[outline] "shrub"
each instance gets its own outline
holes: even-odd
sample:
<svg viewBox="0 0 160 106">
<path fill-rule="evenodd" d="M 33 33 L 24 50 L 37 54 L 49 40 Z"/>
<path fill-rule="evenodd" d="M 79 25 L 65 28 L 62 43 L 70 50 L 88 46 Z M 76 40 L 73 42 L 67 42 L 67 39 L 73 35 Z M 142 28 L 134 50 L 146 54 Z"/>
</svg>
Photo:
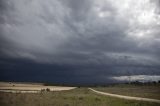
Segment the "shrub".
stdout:
<svg viewBox="0 0 160 106">
<path fill-rule="evenodd" d="M 46 89 L 41 89 L 41 92 L 44 92 L 45 90 Z"/>
<path fill-rule="evenodd" d="M 45 90 L 48 92 L 51 90 L 48 88 Z"/>
<path fill-rule="evenodd" d="M 96 97 L 95 100 L 96 101 L 101 101 L 101 99 Z"/>
<path fill-rule="evenodd" d="M 79 97 L 79 100 L 83 100 L 83 97 Z"/>
</svg>

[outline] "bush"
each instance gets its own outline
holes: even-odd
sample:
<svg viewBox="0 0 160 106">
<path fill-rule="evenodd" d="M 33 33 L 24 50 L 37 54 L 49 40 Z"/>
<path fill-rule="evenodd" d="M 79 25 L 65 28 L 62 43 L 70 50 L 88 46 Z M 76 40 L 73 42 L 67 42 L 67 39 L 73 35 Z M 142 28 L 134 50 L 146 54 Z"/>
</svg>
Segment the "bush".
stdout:
<svg viewBox="0 0 160 106">
<path fill-rule="evenodd" d="M 45 92 L 45 89 L 41 89 L 41 92 Z"/>
<path fill-rule="evenodd" d="M 79 100 L 83 100 L 83 97 L 79 97 Z"/>
<path fill-rule="evenodd" d="M 45 90 L 48 92 L 51 90 L 48 88 Z"/>
<path fill-rule="evenodd" d="M 96 101 L 101 101 L 101 99 L 96 97 L 95 100 Z"/>
</svg>

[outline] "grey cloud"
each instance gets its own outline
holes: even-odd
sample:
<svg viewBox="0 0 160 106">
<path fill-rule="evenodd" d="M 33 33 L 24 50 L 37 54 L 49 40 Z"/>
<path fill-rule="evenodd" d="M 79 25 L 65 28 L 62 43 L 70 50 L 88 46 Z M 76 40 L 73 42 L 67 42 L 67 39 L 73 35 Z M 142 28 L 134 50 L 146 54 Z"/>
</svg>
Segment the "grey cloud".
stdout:
<svg viewBox="0 0 160 106">
<path fill-rule="evenodd" d="M 80 0 L 82 1 L 76 0 L 71 0 L 65 1 L 61 0 L 62 4 L 66 5 L 68 8 L 69 8 L 71 17 L 69 17 L 76 21 L 83 21 L 84 19 L 85 17 L 86 19 L 87 13 L 89 13 L 89 12 L 92 7 L 93 2 L 90 0 Z"/>
<path fill-rule="evenodd" d="M 0 23 L 0 32 L 1 30 L 0 39 L 1 37 L 0 48 L 1 56 L 14 59 L 27 59 L 36 63 L 34 64 L 57 64 L 62 66 L 74 67 L 74 70 L 77 76 L 81 74 L 85 76 L 93 76 L 97 74 L 99 78 L 102 77 L 114 75 L 124 75 L 130 72 L 133 74 L 160 74 L 159 70 L 160 60 L 159 55 L 160 53 L 159 48 L 160 42 L 158 34 L 160 34 L 158 20 L 159 20 L 157 12 L 153 13 L 150 9 L 158 10 L 151 7 L 150 2 L 145 2 L 147 5 L 139 5 L 141 2 L 126 2 L 131 8 L 125 7 L 125 4 L 118 1 L 114 2 L 109 0 L 93 0 L 95 1 L 87 0 L 53 0 L 23 0 L 25 1 L 17 0 L 1 0 L 0 5 L 1 10 Z M 150 15 L 142 16 L 140 15 L 144 12 Z M 140 13 L 136 11 L 137 7 L 139 9 Z M 137 15 L 137 17 L 133 16 Z"/>
<path fill-rule="evenodd" d="M 150 2 L 155 4 L 156 6 L 155 13 L 160 14 L 160 0 L 153 0 L 155 1 L 151 0 L 150 1 Z"/>
</svg>

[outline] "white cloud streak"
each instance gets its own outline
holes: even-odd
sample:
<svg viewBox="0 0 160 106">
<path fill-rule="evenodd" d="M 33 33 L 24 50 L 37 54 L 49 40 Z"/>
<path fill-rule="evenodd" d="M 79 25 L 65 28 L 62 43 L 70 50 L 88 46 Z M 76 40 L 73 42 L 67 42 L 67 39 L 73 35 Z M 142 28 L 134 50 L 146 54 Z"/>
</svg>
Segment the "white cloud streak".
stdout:
<svg viewBox="0 0 160 106">
<path fill-rule="evenodd" d="M 132 75 L 130 76 L 124 76 L 114 77 L 110 78 L 115 80 L 122 81 L 139 81 L 143 82 L 152 81 L 159 81 L 160 80 L 160 76 L 156 75 Z"/>
</svg>

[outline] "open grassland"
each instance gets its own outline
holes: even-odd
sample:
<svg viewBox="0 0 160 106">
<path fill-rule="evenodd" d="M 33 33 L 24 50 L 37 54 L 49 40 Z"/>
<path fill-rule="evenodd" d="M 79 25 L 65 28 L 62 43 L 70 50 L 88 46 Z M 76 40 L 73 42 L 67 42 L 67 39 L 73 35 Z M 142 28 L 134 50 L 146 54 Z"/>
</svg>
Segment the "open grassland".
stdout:
<svg viewBox="0 0 160 106">
<path fill-rule="evenodd" d="M 117 85 L 105 87 L 96 87 L 93 89 L 100 91 L 109 93 L 122 95 L 129 96 L 142 97 L 146 98 L 159 99 L 160 101 L 160 84 L 152 85 L 137 85 L 123 84 L 119 84 L 121 85 Z"/>
<path fill-rule="evenodd" d="M 152 103 L 149 102 L 135 101 L 121 99 L 110 97 L 105 96 L 97 94 L 86 88 L 77 88 L 72 90 L 66 91 L 56 92 L 58 91 L 51 92 L 33 93 L 10 93 L 0 92 L 0 106 L 159 106 L 160 104 Z"/>
</svg>

